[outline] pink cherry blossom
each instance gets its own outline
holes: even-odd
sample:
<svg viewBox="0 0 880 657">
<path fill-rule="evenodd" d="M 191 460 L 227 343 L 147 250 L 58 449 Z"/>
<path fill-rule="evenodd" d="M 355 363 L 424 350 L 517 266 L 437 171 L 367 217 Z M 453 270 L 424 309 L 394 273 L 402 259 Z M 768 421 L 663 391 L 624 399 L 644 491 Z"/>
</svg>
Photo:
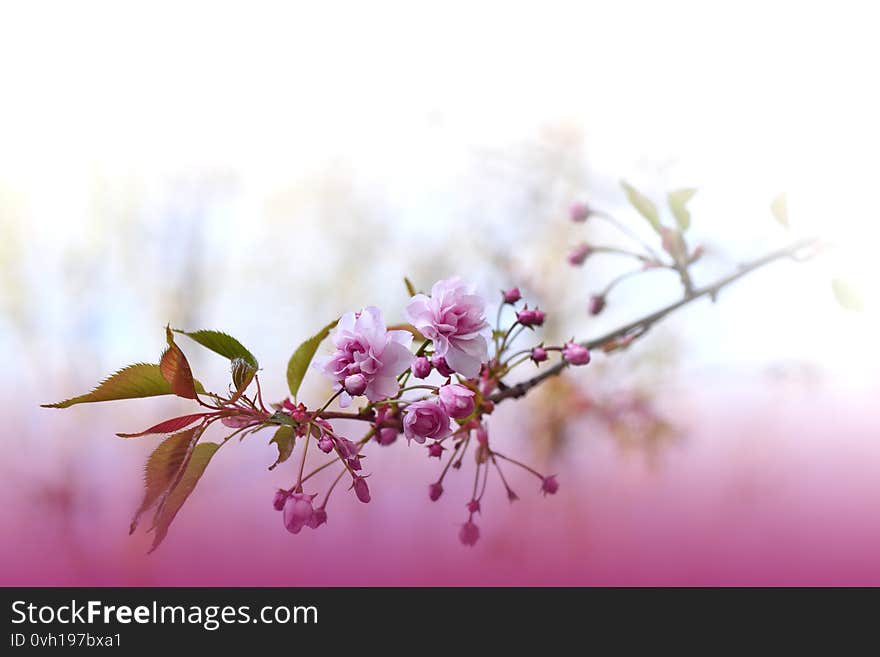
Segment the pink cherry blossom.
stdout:
<svg viewBox="0 0 880 657">
<path fill-rule="evenodd" d="M 439 388 L 439 400 L 444 409 L 451 418 L 456 419 L 461 419 L 473 414 L 475 404 L 474 397 L 475 393 L 470 389 L 460 384 L 448 384 Z"/>
<path fill-rule="evenodd" d="M 422 445 L 426 438 L 441 439 L 451 434 L 450 417 L 437 399 L 427 399 L 414 402 L 407 407 L 403 422 L 404 432 L 407 440 L 413 440 Z"/>
<path fill-rule="evenodd" d="M 485 334 L 488 328 L 484 313 L 485 301 L 458 277 L 454 277 L 436 282 L 432 288 L 430 297 L 420 294 L 415 295 L 406 308 L 407 319 L 427 338 L 433 341 L 434 355 L 444 357 L 453 370 L 468 378 L 476 377 L 488 356 L 488 347 Z"/>
<path fill-rule="evenodd" d="M 372 403 L 396 395 L 399 389 L 397 377 L 409 367 L 413 358 L 409 348 L 413 337 L 408 331 L 388 331 L 380 310 L 374 307 L 367 307 L 360 313 L 345 313 L 329 336 L 337 349 L 331 356 L 318 363 L 324 373 L 336 381 L 339 390 L 351 375 L 361 374 L 364 378 L 365 384 L 363 392 Z M 352 401 L 347 391 L 340 394 L 340 404 L 345 407 Z"/>
</svg>

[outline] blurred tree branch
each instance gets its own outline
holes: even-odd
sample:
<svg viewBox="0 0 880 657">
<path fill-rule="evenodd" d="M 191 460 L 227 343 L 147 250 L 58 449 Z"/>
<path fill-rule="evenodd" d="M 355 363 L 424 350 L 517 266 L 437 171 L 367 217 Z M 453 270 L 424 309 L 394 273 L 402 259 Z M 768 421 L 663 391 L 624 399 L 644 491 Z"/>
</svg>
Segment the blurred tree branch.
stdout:
<svg viewBox="0 0 880 657">
<path fill-rule="evenodd" d="M 799 261 L 811 258 L 828 246 L 817 238 L 808 238 L 796 242 L 751 261 L 741 264 L 735 272 L 708 285 L 694 289 L 675 302 L 600 337 L 580 343 L 590 350 L 603 347 L 609 350 L 626 347 L 634 340 L 642 336 L 655 324 L 661 321 L 669 314 L 703 297 L 708 297 L 714 301 L 721 290 L 753 272 L 777 261 L 788 259 Z M 509 387 L 504 387 L 489 397 L 492 402 L 497 403 L 507 399 L 519 398 L 525 395 L 532 389 L 563 371 L 569 364 L 563 360 L 533 377 Z"/>
</svg>

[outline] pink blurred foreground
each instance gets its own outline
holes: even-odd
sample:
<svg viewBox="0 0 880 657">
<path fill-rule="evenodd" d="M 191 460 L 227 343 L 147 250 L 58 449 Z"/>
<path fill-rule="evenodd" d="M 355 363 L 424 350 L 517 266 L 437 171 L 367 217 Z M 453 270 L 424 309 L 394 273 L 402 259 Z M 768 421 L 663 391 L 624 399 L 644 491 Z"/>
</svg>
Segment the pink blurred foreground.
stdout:
<svg viewBox="0 0 880 657">
<path fill-rule="evenodd" d="M 625 454 L 587 426 L 573 426 L 569 451 L 546 464 L 548 471 L 559 473 L 560 493 L 546 499 L 537 493 L 538 482 L 518 472 L 510 478 L 522 500 L 509 506 L 497 481 L 491 481 L 479 523 L 483 535 L 475 548 L 463 548 L 456 539 L 471 481 L 463 468 L 437 503 L 429 502 L 426 489 L 438 465 L 418 446 L 371 449 L 364 467 L 372 473 L 373 503 L 361 505 L 348 493 L 330 503 L 328 526 L 294 536 L 287 533 L 271 504 L 274 487 L 290 474 L 265 472 L 272 453 L 260 436 L 222 453 L 174 524 L 168 539 L 158 552 L 147 557 L 148 537 L 126 535 L 129 515 L 140 494 L 140 460 L 151 445 L 113 439 L 112 434 L 47 438 L 45 447 L 67 440 L 87 440 L 104 475 L 93 480 L 81 472 L 67 488 L 50 484 L 42 494 L 37 487 L 49 474 L 6 477 L 2 484 L 5 503 L 0 514 L 4 534 L 0 582 L 5 585 L 264 585 L 268 586 L 423 585 L 880 585 L 880 424 L 873 396 L 843 399 L 826 394 L 761 388 L 761 395 L 744 390 L 704 391 L 676 411 L 685 439 L 667 448 L 652 468 L 638 455 Z M 511 431 L 511 454 L 527 443 Z M 500 413 L 498 426 L 514 417 Z"/>
</svg>

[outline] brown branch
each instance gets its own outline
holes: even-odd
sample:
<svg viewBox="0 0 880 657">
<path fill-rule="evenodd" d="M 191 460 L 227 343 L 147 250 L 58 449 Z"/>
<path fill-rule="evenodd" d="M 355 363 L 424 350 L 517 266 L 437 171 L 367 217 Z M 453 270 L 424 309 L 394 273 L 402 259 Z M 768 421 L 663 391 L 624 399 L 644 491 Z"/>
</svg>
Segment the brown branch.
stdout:
<svg viewBox="0 0 880 657">
<path fill-rule="evenodd" d="M 679 300 L 663 308 L 600 337 L 580 343 L 590 349 L 594 349 L 618 339 L 630 336 L 639 337 L 668 315 L 700 298 L 708 296 L 714 301 L 721 290 L 749 274 L 771 263 L 788 258 L 799 260 L 810 257 L 822 250 L 824 246 L 817 238 L 798 241 L 784 248 L 767 254 L 750 262 L 740 265 L 737 271 L 709 285 L 696 289 Z M 532 378 L 502 389 L 489 397 L 492 402 L 497 403 L 507 399 L 522 397 L 544 381 L 562 372 L 568 365 L 566 361 L 561 361 Z"/>
</svg>

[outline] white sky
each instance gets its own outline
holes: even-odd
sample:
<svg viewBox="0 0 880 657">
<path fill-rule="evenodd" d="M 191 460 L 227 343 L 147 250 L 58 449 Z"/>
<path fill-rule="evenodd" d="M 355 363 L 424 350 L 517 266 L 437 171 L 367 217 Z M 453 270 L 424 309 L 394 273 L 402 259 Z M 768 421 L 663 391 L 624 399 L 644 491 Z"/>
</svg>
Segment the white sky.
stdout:
<svg viewBox="0 0 880 657">
<path fill-rule="evenodd" d="M 870 3 L 662 3 L 616 2 L 528 3 L 193 3 L 57 2 L 4 3 L 0 9 L 0 184 L 24 203 L 26 230 L 50 253 L 77 238 L 79 218 L 89 211 L 88 187 L 96 176 L 133 176 L 153 184 L 177 173 L 229 169 L 246 181 L 245 207 L 330 161 L 343 159 L 364 184 L 374 186 L 404 211 L 396 220 L 415 224 L 426 216 L 453 229 L 457 218 L 432 206 L 437 192 L 455 188 L 473 149 L 504 148 L 559 120 L 584 129 L 586 162 L 594 181 L 629 179 L 657 197 L 679 185 L 702 188 L 692 208 L 702 236 L 744 258 L 781 237 L 765 209 L 776 192 L 789 191 L 795 233 L 820 232 L 847 245 L 847 252 L 822 264 L 781 298 L 771 282 L 751 287 L 714 317 L 736 338 L 723 356 L 738 360 L 814 356 L 851 376 L 872 377 L 878 311 L 854 318 L 837 311 L 828 294 L 828 278 L 839 271 L 857 273 L 869 297 L 878 293 L 880 221 L 876 198 L 878 138 L 877 64 L 880 54 Z M 786 344 L 764 340 L 745 310 L 756 307 L 771 314 L 784 306 Z"/>
</svg>

